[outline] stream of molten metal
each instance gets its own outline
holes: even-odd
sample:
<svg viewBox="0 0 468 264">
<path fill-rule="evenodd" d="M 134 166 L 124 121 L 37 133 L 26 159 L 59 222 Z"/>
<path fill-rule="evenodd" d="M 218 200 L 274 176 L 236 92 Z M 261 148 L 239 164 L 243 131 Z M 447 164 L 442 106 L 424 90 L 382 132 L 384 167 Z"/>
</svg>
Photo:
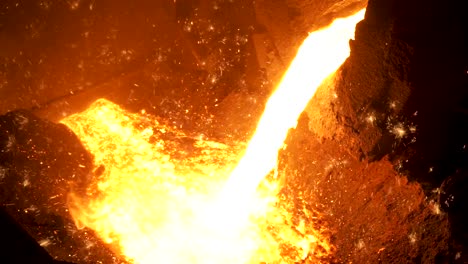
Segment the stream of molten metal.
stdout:
<svg viewBox="0 0 468 264">
<path fill-rule="evenodd" d="M 265 177 L 276 167 L 278 150 L 282 147 L 289 129 L 295 127 L 298 117 L 323 80 L 335 72 L 349 55 L 349 39 L 353 38 L 355 26 L 364 17 L 364 9 L 349 18 L 335 20 L 329 27 L 312 33 L 304 42 L 276 90 L 269 100 L 253 137 L 245 149 L 241 144 L 227 144 L 190 137 L 176 128 L 160 123 L 150 116 L 143 113 L 129 113 L 109 101 L 101 99 L 92 104 L 86 111 L 69 116 L 61 121 L 75 132 L 89 152 L 94 155 L 94 172 L 89 183 L 84 190 L 78 188 L 69 195 L 70 213 L 78 225 L 89 228 L 129 261 L 136 263 L 162 263 L 181 264 L 192 263 L 213 264 L 317 262 L 332 253 L 333 247 L 321 229 L 313 225 L 316 215 L 311 208 L 302 204 L 300 218 L 291 211 L 293 206 L 278 197 L 279 182 Z"/>
</svg>

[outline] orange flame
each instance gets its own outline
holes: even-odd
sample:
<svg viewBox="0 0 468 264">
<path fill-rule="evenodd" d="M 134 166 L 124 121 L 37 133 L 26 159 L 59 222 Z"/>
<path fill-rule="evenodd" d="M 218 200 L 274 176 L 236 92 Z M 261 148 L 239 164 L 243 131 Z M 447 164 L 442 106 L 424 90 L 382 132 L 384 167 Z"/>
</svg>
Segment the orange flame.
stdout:
<svg viewBox="0 0 468 264">
<path fill-rule="evenodd" d="M 137 263 L 228 263 L 292 263 L 317 260 L 333 252 L 327 237 L 310 225 L 314 213 L 304 207 L 302 219 L 294 220 L 289 205 L 281 204 L 276 194 L 280 186 L 276 180 L 265 180 L 265 176 L 275 167 L 278 151 L 282 146 L 289 129 L 295 126 L 298 117 L 322 81 L 336 70 L 349 55 L 348 40 L 353 37 L 355 24 L 363 18 L 364 10 L 351 17 L 337 20 L 327 28 L 313 33 L 305 41 L 277 89 L 268 102 L 257 129 L 243 156 L 238 156 L 242 145 L 227 145 L 207 140 L 191 138 L 176 129 L 159 123 L 147 115 L 129 113 L 101 98 L 83 112 L 61 120 L 78 135 L 85 146 L 94 156 L 96 178 L 88 188 L 86 195 L 70 194 L 70 211 L 77 224 L 93 229 L 105 242 L 113 244 L 129 261 Z"/>
</svg>

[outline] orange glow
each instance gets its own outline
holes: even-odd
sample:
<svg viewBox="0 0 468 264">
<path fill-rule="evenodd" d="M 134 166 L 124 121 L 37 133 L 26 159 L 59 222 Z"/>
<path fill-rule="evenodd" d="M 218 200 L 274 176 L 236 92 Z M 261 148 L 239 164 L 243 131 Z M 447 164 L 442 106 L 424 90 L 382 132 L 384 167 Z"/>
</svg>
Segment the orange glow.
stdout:
<svg viewBox="0 0 468 264">
<path fill-rule="evenodd" d="M 232 174 L 226 186 L 225 192 L 228 197 L 236 195 L 246 198 L 242 206 L 249 201 L 249 197 L 254 193 L 260 181 L 276 166 L 278 150 L 282 147 L 290 128 L 294 128 L 300 115 L 322 82 L 337 70 L 350 54 L 349 40 L 353 38 L 356 24 L 364 18 L 365 8 L 354 15 L 346 18 L 336 20 L 328 27 L 311 33 L 303 43 L 276 90 L 267 102 L 265 110 L 244 155 Z"/>
<path fill-rule="evenodd" d="M 328 28 L 312 33 L 305 41 L 277 89 L 269 100 L 255 133 L 241 158 L 243 144 L 228 145 L 191 137 L 176 129 L 159 123 L 148 115 L 128 113 L 114 104 L 103 99 L 98 100 L 85 111 L 68 117 L 61 121 L 76 133 L 90 153 L 94 155 L 95 170 L 94 181 L 88 188 L 86 195 L 70 194 L 70 211 L 77 224 L 94 230 L 104 241 L 113 245 L 127 260 L 137 263 L 200 263 L 207 264 L 271 263 L 296 263 L 302 261 L 317 261 L 334 251 L 323 232 L 312 227 L 314 213 L 303 205 L 301 219 L 293 219 L 291 205 L 283 204 L 276 194 L 281 187 L 278 181 L 264 178 L 276 167 L 278 150 L 282 147 L 289 129 L 294 127 L 300 114 L 322 81 L 335 71 L 349 55 L 348 40 L 353 37 L 355 24 L 363 18 L 364 10 L 352 17 L 337 20 Z"/>
</svg>

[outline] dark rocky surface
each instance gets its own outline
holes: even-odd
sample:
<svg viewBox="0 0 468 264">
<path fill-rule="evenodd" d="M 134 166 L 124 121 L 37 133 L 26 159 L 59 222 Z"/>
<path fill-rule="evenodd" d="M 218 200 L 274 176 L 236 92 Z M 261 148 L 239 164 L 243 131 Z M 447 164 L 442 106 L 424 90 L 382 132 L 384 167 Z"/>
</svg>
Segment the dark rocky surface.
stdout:
<svg viewBox="0 0 468 264">
<path fill-rule="evenodd" d="M 443 4 L 439 2 L 369 1 L 366 17 L 357 27 L 355 40 L 350 42 L 352 53 L 335 78 L 336 85 L 324 85 L 306 111 L 309 119 L 302 119 L 297 130 L 291 133 L 290 152 L 286 151 L 286 157 L 300 157 L 304 148 L 311 149 L 310 158 L 299 158 L 316 162 L 321 159 L 313 152 L 327 153 L 330 161 L 345 161 L 340 172 L 332 171 L 326 179 L 308 163 L 295 165 L 285 170 L 290 173 L 298 170 L 304 171 L 297 181 L 301 181 L 303 176 L 314 174 L 315 183 L 323 187 L 311 193 L 316 196 L 328 189 L 328 196 L 323 200 L 330 215 L 329 220 L 336 231 L 337 256 L 342 262 L 371 263 L 465 263 L 468 242 L 466 225 L 468 199 L 462 190 L 466 190 L 466 167 L 468 163 L 466 148 L 467 134 L 466 103 L 468 92 L 467 22 L 462 10 L 467 10 L 466 1 L 456 1 Z M 359 197 L 359 191 L 349 194 L 354 188 L 367 190 L 363 202 Z M 320 139 L 320 143 L 314 142 L 312 134 L 307 137 L 308 129 Z M 404 209 L 408 201 L 412 201 L 416 207 Z M 367 169 L 354 168 L 354 161 Z M 329 96 L 325 89 L 331 89 L 333 96 Z M 287 167 L 295 163 L 289 158 Z M 394 180 L 398 181 L 398 186 L 391 186 Z M 334 196 L 333 205 L 327 200 Z M 341 211 L 349 205 L 349 212 Z M 374 207 L 373 202 L 384 211 Z M 353 231 L 360 225 L 362 229 Z M 298 144 L 303 147 L 295 149 Z"/>
</svg>

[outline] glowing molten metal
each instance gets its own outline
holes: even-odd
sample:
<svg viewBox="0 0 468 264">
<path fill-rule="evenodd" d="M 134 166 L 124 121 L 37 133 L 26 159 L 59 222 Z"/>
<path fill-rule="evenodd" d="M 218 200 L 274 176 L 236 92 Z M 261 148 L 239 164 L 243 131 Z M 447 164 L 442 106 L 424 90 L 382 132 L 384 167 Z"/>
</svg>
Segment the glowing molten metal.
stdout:
<svg viewBox="0 0 468 264">
<path fill-rule="evenodd" d="M 160 123 L 145 114 L 132 114 L 103 99 L 97 101 L 84 112 L 70 116 L 61 121 L 74 131 L 94 157 L 95 166 L 92 184 L 85 190 L 77 190 L 70 194 L 70 211 L 77 224 L 92 229 L 106 242 L 110 244 L 130 261 L 137 263 L 203 264 L 278 263 L 318 262 L 333 251 L 326 236 L 311 224 L 318 215 L 304 206 L 300 218 L 293 216 L 290 205 L 282 203 L 276 195 L 280 187 L 275 179 L 265 179 L 276 165 L 278 151 L 282 146 L 289 129 L 294 127 L 300 114 L 323 80 L 335 72 L 349 55 L 348 40 L 353 37 L 356 23 L 363 19 L 363 10 L 352 17 L 337 20 L 327 28 L 313 33 L 306 39 L 277 89 L 269 100 L 255 133 L 241 158 L 242 144 L 229 145 L 190 137 L 174 128 Z"/>
</svg>

